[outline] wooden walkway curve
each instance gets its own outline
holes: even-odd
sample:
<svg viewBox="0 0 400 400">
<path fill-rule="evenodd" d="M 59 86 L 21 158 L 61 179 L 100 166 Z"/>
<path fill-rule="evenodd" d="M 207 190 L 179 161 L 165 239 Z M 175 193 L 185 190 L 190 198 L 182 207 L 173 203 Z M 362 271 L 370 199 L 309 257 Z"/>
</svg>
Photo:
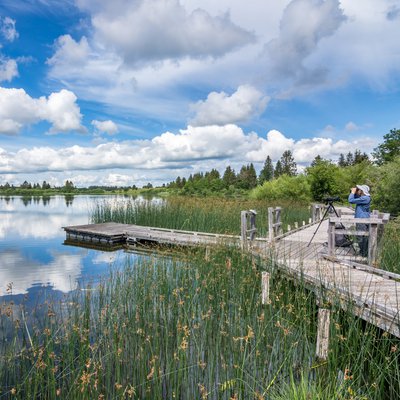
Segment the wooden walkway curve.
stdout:
<svg viewBox="0 0 400 400">
<path fill-rule="evenodd" d="M 262 260 L 273 260 L 277 267 L 294 279 L 301 279 L 309 288 L 315 292 L 322 303 L 334 299 L 340 299 L 341 306 L 370 323 L 400 338 L 400 276 L 362 264 L 363 259 L 357 256 L 351 248 L 336 248 L 328 254 L 328 232 L 329 220 L 322 221 L 318 229 L 318 222 L 303 226 L 276 238 L 253 238 L 254 226 L 249 230 L 251 238 L 248 238 L 242 223 L 242 235 L 238 236 L 176 230 L 115 223 L 106 223 L 64 227 L 66 234 L 66 244 L 79 244 L 86 243 L 93 248 L 97 245 L 134 245 L 138 243 L 147 243 L 168 244 L 184 246 L 193 245 L 209 246 L 219 244 L 240 246 Z"/>
</svg>

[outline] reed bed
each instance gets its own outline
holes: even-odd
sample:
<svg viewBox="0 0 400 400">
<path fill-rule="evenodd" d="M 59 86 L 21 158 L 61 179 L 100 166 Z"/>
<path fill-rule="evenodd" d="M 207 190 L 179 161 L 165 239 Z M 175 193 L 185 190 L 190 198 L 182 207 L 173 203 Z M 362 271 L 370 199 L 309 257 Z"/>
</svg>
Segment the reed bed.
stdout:
<svg viewBox="0 0 400 400">
<path fill-rule="evenodd" d="M 380 268 L 393 272 L 400 274 L 400 217 L 397 217 L 397 219 L 391 221 L 385 225 L 384 232 L 380 245 Z"/>
<path fill-rule="evenodd" d="M 58 302 L 49 302 L 30 311 L 10 303 L 1 305 L 0 320 L 2 331 L 8 334 L 0 341 L 0 398 L 39 399 L 229 399 L 367 399 L 400 398 L 399 341 L 340 310 L 339 301 L 332 303 L 331 341 L 328 360 L 324 362 L 315 359 L 316 320 L 316 298 L 300 281 L 296 284 L 280 275 L 272 260 L 267 267 L 271 275 L 270 303 L 262 306 L 260 292 L 261 270 L 255 259 L 232 248 L 214 248 L 210 250 L 194 249 L 177 257 L 151 256 L 145 259 L 127 257 L 122 266 L 112 266 L 109 275 L 97 284 L 76 292 Z"/>
<path fill-rule="evenodd" d="M 137 199 L 107 200 L 97 203 L 91 212 L 91 220 L 95 223 L 112 221 L 116 222 L 175 229 L 240 235 L 240 214 L 242 210 L 253 209 L 257 211 L 257 223 L 258 235 L 266 237 L 267 233 L 268 208 L 277 204 L 256 200 L 247 200 L 208 198 L 172 197 L 164 200 L 146 200 L 138 201 Z M 284 231 L 289 223 L 293 228 L 294 222 L 302 223 L 302 221 L 308 222 L 310 215 L 310 211 L 307 205 L 297 203 L 285 202 L 277 205 L 282 206 L 282 220 Z"/>
</svg>

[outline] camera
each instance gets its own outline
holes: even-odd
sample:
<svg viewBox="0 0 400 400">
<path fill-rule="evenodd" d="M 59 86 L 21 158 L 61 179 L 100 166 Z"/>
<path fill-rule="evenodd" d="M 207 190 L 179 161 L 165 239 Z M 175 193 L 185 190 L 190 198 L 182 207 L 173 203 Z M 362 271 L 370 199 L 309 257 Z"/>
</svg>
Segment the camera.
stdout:
<svg viewBox="0 0 400 400">
<path fill-rule="evenodd" d="M 335 196 L 331 197 L 327 197 L 323 198 L 323 200 L 326 204 L 339 201 L 341 200 L 339 196 Z"/>
</svg>

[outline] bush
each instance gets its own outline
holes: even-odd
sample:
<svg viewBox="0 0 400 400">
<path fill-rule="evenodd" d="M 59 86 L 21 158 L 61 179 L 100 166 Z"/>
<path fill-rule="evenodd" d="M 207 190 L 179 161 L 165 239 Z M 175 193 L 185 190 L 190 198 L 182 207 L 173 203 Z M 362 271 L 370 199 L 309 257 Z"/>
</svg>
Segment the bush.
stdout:
<svg viewBox="0 0 400 400">
<path fill-rule="evenodd" d="M 311 192 L 310 185 L 305 175 L 290 176 L 286 175 L 282 175 L 275 180 L 264 182 L 264 184 L 256 188 L 250 193 L 250 197 L 260 200 L 295 200 L 305 202 L 311 201 Z"/>
</svg>

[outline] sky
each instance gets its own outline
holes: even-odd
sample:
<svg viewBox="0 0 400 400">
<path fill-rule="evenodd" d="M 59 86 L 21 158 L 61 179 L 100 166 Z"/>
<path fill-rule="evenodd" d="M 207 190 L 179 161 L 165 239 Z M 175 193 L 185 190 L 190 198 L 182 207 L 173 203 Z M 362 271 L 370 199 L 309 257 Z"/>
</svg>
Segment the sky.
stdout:
<svg viewBox="0 0 400 400">
<path fill-rule="evenodd" d="M 336 161 L 341 153 L 358 150 L 370 154 L 391 129 L 400 127 L 400 0 L 193 0 L 2 0 L 0 4 L 0 183 L 45 182 L 58 186 L 70 179 L 78 187 L 98 185 L 123 186 L 161 185 L 181 177 L 215 168 L 222 173 L 229 164 L 238 172 L 242 165 L 252 163 L 260 170 L 268 155 L 275 163 L 285 150 L 291 150 L 300 172 L 318 155 Z"/>
</svg>

